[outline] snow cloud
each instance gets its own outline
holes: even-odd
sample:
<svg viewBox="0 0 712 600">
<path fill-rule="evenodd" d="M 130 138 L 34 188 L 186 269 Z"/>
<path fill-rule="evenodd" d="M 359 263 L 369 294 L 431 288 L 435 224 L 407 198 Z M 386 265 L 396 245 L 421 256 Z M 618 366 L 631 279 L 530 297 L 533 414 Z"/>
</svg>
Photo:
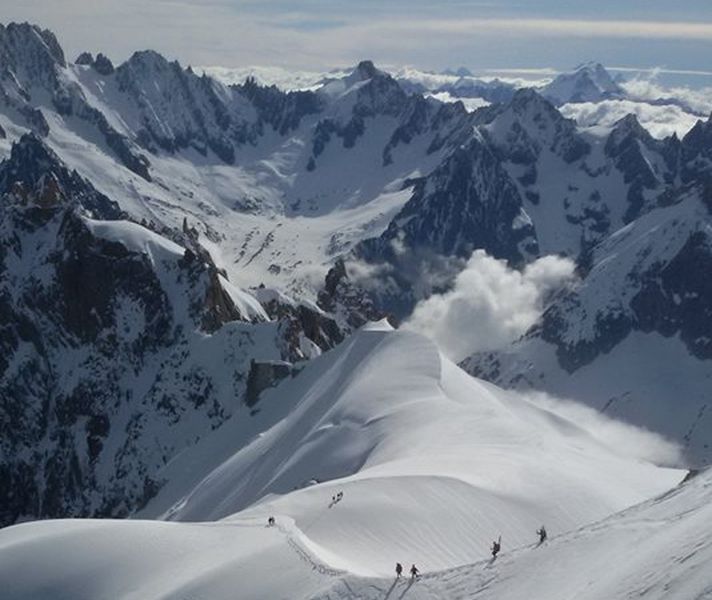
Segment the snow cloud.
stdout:
<svg viewBox="0 0 712 600">
<path fill-rule="evenodd" d="M 543 257 L 519 271 L 509 268 L 505 261 L 493 258 L 482 250 L 476 250 L 465 267 L 456 277 L 453 288 L 446 293 L 432 296 L 418 304 L 404 327 L 421 332 L 435 340 L 449 357 L 457 362 L 476 351 L 497 349 L 520 337 L 536 320 L 540 315 L 547 297 L 555 289 L 571 281 L 574 276 L 574 265 L 571 260 L 554 256 Z"/>
<path fill-rule="evenodd" d="M 652 136 L 661 139 L 675 133 L 680 137 L 684 136 L 695 124 L 699 118 L 676 105 L 653 105 L 648 103 L 628 100 L 608 100 L 596 103 L 575 103 L 563 105 L 560 109 L 561 114 L 569 118 L 573 118 L 582 127 L 602 126 L 607 128 L 611 127 L 619 120 L 629 114 L 635 114 L 642 126 L 646 128 Z"/>
<path fill-rule="evenodd" d="M 613 419 L 592 408 L 577 402 L 556 397 L 540 391 L 513 392 L 533 404 L 571 422 L 619 456 L 648 461 L 660 466 L 679 467 L 685 466 L 682 449 L 679 445 L 657 433 Z"/>
</svg>

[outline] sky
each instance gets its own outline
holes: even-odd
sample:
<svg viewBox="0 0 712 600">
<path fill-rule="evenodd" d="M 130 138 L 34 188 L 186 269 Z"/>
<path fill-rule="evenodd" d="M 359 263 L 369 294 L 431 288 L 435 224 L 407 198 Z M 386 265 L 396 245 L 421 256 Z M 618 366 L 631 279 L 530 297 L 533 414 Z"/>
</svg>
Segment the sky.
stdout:
<svg viewBox="0 0 712 600">
<path fill-rule="evenodd" d="M 353 64 L 365 57 L 387 65 L 409 65 L 436 70 L 463 65 L 474 70 L 510 68 L 549 68 L 565 70 L 591 60 L 622 67 L 662 67 L 670 69 L 712 71 L 712 2 L 708 0 L 501 0 L 59 0 L 0 0 L 0 21 L 30 21 L 55 31 L 70 60 L 83 50 L 102 51 L 119 63 L 137 49 L 152 48 L 184 64 L 230 66 L 266 65 L 293 68 L 327 68 Z M 687 75 L 693 79 L 702 77 L 704 86 L 712 83 L 712 76 Z"/>
</svg>

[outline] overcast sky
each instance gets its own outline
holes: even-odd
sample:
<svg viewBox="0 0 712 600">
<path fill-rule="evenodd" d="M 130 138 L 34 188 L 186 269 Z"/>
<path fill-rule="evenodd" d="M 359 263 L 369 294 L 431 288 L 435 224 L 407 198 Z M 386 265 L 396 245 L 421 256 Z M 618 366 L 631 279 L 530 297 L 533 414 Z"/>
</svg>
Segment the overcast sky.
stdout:
<svg viewBox="0 0 712 600">
<path fill-rule="evenodd" d="M 0 20 L 27 20 L 54 30 L 71 60 L 80 50 L 103 51 L 116 61 L 124 60 L 136 49 L 153 48 L 185 64 L 234 66 L 271 65 L 301 68 L 349 65 L 365 57 L 390 66 L 407 64 L 432 69 L 463 65 L 475 69 L 513 67 L 551 67 L 564 70 L 584 61 L 597 60 L 609 66 L 652 67 L 712 71 L 712 0 L 537 0 L 59 0 L 0 0 Z"/>
</svg>

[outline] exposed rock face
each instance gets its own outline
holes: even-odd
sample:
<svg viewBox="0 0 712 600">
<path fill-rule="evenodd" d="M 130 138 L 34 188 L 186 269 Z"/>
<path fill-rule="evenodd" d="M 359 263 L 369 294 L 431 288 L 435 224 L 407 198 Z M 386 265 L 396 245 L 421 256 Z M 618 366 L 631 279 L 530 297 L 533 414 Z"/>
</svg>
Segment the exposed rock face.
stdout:
<svg viewBox="0 0 712 600">
<path fill-rule="evenodd" d="M 274 86 L 266 87 L 258 85 L 254 79 L 248 78 L 245 84 L 232 88 L 238 93 L 248 99 L 255 108 L 258 120 L 256 125 L 255 132 L 264 133 L 265 127 L 269 126 L 281 135 L 285 135 L 299 126 L 302 119 L 309 115 L 318 113 L 324 107 L 321 99 L 315 94 L 311 92 L 291 92 L 285 93 Z"/>
<path fill-rule="evenodd" d="M 38 137 L 28 134 L 14 146 L 11 157 L 0 165 L 0 485 L 0 523 L 9 524 L 24 518 L 75 516 L 128 516 L 161 487 L 161 469 L 172 456 L 238 412 L 246 398 L 248 376 L 252 361 L 302 360 L 304 345 L 335 344 L 327 335 L 341 334 L 326 317 L 317 317 L 304 310 L 270 323 L 240 311 L 224 288 L 209 255 L 193 244 L 187 233 L 173 235 L 183 246 L 125 219 L 117 205 L 63 165 Z"/>
<path fill-rule="evenodd" d="M 685 182 L 693 182 L 701 179 L 708 183 L 712 178 L 712 114 L 707 121 L 699 121 L 683 138 L 680 150 L 681 176 Z"/>
<path fill-rule="evenodd" d="M 82 208 L 87 214 L 95 218 L 116 219 L 126 217 L 117 204 L 96 190 L 93 186 L 74 171 L 70 172 L 61 162 L 55 153 L 50 149 L 34 134 L 26 134 L 13 146 L 10 158 L 0 165 L 0 191 L 11 199 L 24 205 L 38 205 L 43 208 L 62 205 L 69 205 Z"/>
<path fill-rule="evenodd" d="M 113 64 L 110 59 L 103 54 L 99 53 L 96 58 L 92 65 L 95 70 L 101 75 L 108 76 L 114 73 L 114 68 Z"/>
<path fill-rule="evenodd" d="M 290 361 L 295 362 L 313 357 L 324 351 L 332 348 L 343 340 L 345 333 L 351 329 L 339 322 L 337 316 L 317 304 L 295 301 L 275 291 L 263 289 L 256 290 L 256 294 L 271 319 L 277 320 L 280 324 L 281 336 L 285 343 L 281 353 Z"/>
<path fill-rule="evenodd" d="M 605 154 L 612 159 L 615 166 L 624 176 L 624 182 L 629 185 L 627 195 L 628 205 L 624 218 L 626 223 L 631 221 L 643 212 L 647 197 L 652 195 L 648 192 L 662 191 L 665 186 L 673 182 L 678 161 L 670 153 L 670 141 L 656 141 L 640 124 L 634 115 L 628 115 L 619 121 L 612 131 L 605 145 Z M 648 157 L 652 155 L 658 157 L 658 161 L 652 164 Z"/>
<path fill-rule="evenodd" d="M 0 428 L 3 432 L 0 448 L 0 523 L 9 524 L 20 518 L 77 515 L 124 515 L 142 503 L 159 485 L 158 468 L 168 457 L 203 431 L 219 425 L 230 414 L 245 388 L 238 376 L 227 389 L 218 380 L 217 372 L 190 355 L 201 325 L 206 320 L 216 324 L 240 316 L 234 311 L 226 316 L 222 306 L 200 300 L 212 296 L 209 269 L 202 264 L 184 265 L 179 253 L 172 255 L 157 240 L 153 253 L 144 254 L 110 237 L 114 227 L 119 239 L 125 227 L 131 227 L 132 236 L 145 235 L 148 244 L 161 238 L 123 221 L 109 221 L 99 228 L 79 213 L 95 208 L 97 195 L 86 188 L 75 195 L 66 185 L 77 183 L 60 168 L 40 193 L 26 181 L 19 185 L 25 194 L 3 187 L 0 227 L 4 251 L 0 257 L 0 312 L 3 324 L 0 336 Z M 237 330 L 227 337 L 236 358 L 232 370 L 247 369 L 248 355 L 256 344 Z M 15 151 L 12 160 L 0 167 L 0 185 L 21 174 L 13 166 L 22 152 Z M 195 424 L 192 432 L 181 431 L 184 419 Z M 20 144 L 25 152 L 36 140 Z"/>
<path fill-rule="evenodd" d="M 278 384 L 281 380 L 294 375 L 296 371 L 291 363 L 280 361 L 272 361 L 262 362 L 252 361 L 247 381 L 246 397 L 245 402 L 249 407 L 253 407 L 257 404 L 260 394 L 265 390 Z"/>
<path fill-rule="evenodd" d="M 385 275 L 393 284 L 384 288 L 377 277 L 369 291 L 380 308 L 401 318 L 409 314 L 417 301 L 435 291 L 447 288 L 458 271 L 458 259 L 467 259 L 476 248 L 485 248 L 494 256 L 506 259 L 513 264 L 522 264 L 527 257 L 537 254 L 536 232 L 525 220 L 520 224 L 517 219 L 523 212 L 521 198 L 495 154 L 480 139 L 474 139 L 467 146 L 459 148 L 426 179 L 418 183 L 413 196 L 380 237 L 359 244 L 354 257 L 372 264 L 385 263 L 389 265 Z M 422 289 L 422 284 L 432 273 L 438 273 L 428 289 Z"/>
<path fill-rule="evenodd" d="M 75 64 L 80 65 L 84 65 L 89 66 L 93 65 L 94 61 L 94 57 L 90 52 L 84 51 L 75 59 Z"/>
<path fill-rule="evenodd" d="M 337 322 L 342 329 L 348 332 L 355 330 L 370 321 L 378 321 L 384 318 L 385 314 L 381 309 L 377 308 L 373 298 L 349 277 L 344 260 L 339 259 L 331 270 L 327 274 L 324 287 L 320 292 L 318 299 L 319 306 L 330 314 L 335 315 Z"/>
</svg>

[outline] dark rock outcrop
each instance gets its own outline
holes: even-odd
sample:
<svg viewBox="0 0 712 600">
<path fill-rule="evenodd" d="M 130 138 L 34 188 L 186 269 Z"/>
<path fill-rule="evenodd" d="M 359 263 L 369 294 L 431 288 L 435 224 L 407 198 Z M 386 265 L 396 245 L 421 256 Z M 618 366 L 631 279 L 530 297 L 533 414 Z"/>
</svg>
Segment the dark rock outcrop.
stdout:
<svg viewBox="0 0 712 600">
<path fill-rule="evenodd" d="M 83 51 L 75 60 L 75 64 L 79 65 L 90 66 L 94 64 L 94 58 L 92 54 L 87 51 Z"/>
<path fill-rule="evenodd" d="M 108 76 L 114 73 L 114 68 L 113 64 L 110 59 L 103 54 L 99 53 L 96 58 L 92 65 L 95 70 L 101 75 Z"/>
</svg>

